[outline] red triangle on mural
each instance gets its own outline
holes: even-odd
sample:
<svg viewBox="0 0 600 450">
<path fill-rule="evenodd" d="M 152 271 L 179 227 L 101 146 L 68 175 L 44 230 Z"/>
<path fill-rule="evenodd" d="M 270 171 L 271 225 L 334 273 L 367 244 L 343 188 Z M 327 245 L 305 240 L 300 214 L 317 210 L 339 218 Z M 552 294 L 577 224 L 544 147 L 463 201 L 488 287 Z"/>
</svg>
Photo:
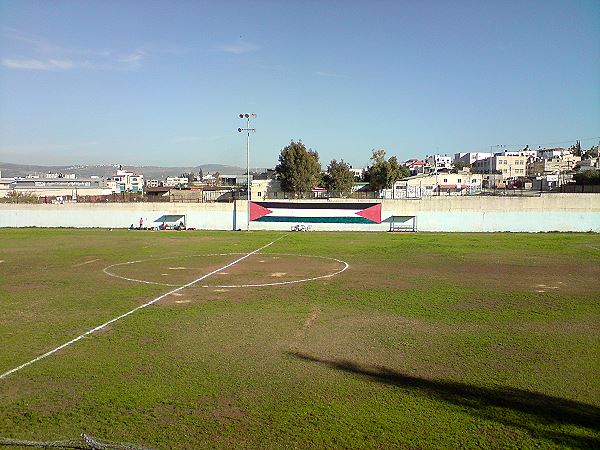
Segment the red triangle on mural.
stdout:
<svg viewBox="0 0 600 450">
<path fill-rule="evenodd" d="M 355 213 L 355 214 L 377 223 L 381 223 L 381 218 L 382 210 L 381 203 L 377 204 Z"/>
<path fill-rule="evenodd" d="M 269 209 L 264 207 L 253 202 L 250 202 L 250 220 L 253 221 L 257 219 L 272 213 L 273 212 Z"/>
</svg>

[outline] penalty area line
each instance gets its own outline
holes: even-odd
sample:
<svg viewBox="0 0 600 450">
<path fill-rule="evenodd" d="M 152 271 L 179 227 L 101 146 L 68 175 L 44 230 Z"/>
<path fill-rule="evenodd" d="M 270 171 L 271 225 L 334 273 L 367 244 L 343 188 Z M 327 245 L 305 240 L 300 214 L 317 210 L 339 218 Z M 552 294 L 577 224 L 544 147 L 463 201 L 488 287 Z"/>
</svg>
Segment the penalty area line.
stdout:
<svg viewBox="0 0 600 450">
<path fill-rule="evenodd" d="M 138 311 L 151 305 L 172 294 L 192 286 L 197 283 L 209 277 L 238 263 L 251 256 L 272 245 L 287 235 L 285 234 L 271 242 L 247 254 L 220 268 L 214 270 L 186 284 L 176 288 L 151 300 L 96 327 L 45 353 L 21 365 L 1 374 L 0 379 L 5 378 L 14 373 L 26 367 L 51 355 L 68 346 L 73 344 L 87 336 L 92 334 Z"/>
</svg>

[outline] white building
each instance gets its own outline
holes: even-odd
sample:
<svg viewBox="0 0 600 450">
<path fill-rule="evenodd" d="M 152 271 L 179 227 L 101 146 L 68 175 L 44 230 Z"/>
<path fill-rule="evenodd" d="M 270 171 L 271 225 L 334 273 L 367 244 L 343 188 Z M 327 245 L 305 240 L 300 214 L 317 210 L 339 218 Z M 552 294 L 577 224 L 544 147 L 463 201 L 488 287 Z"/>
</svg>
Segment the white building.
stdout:
<svg viewBox="0 0 600 450">
<path fill-rule="evenodd" d="M 69 197 L 73 199 L 84 196 L 93 196 L 110 195 L 113 191 L 109 185 L 104 179 L 98 178 L 83 178 L 75 179 L 53 178 L 34 178 L 28 179 L 0 178 L 0 197 L 5 197 L 12 192 L 24 194 L 42 198 L 47 197 Z"/>
<path fill-rule="evenodd" d="M 454 154 L 454 163 L 459 161 L 469 165 L 471 165 L 475 162 L 481 160 L 492 157 L 494 154 L 487 152 L 463 152 Z"/>
<path fill-rule="evenodd" d="M 146 187 L 154 188 L 163 186 L 162 185 L 162 183 L 160 180 L 156 179 L 151 179 L 153 180 L 147 180 L 146 183 Z"/>
<path fill-rule="evenodd" d="M 242 186 L 247 185 L 247 174 L 231 175 L 223 174 L 219 176 L 221 185 L 228 186 Z M 253 179 L 253 174 L 250 174 L 250 183 Z"/>
<path fill-rule="evenodd" d="M 365 172 L 366 170 L 366 168 L 356 168 L 350 167 L 350 171 L 351 171 L 356 181 L 357 180 L 362 180 Z"/>
<path fill-rule="evenodd" d="M 430 167 L 432 167 L 434 171 L 441 169 L 452 169 L 452 157 L 447 155 L 435 154 L 436 155 L 427 156 L 426 161 Z"/>
<path fill-rule="evenodd" d="M 257 179 L 251 181 L 251 201 L 261 201 L 269 199 L 275 199 L 284 197 L 280 181 L 275 179 Z"/>
<path fill-rule="evenodd" d="M 164 183 L 165 188 L 166 187 L 175 187 L 188 185 L 189 181 L 187 177 L 180 177 L 170 176 L 168 177 L 167 177 Z"/>
<path fill-rule="evenodd" d="M 561 157 L 571 153 L 572 152 L 563 148 L 551 148 L 549 149 L 541 149 L 537 151 L 537 156 L 544 159 L 559 156 Z"/>
<path fill-rule="evenodd" d="M 479 173 L 497 173 L 502 175 L 502 180 L 514 179 L 520 177 L 525 177 L 527 174 L 527 163 L 528 157 L 524 156 L 517 156 L 498 154 L 490 158 L 480 160 L 473 163 L 472 168 L 475 171 Z"/>
<path fill-rule="evenodd" d="M 117 170 L 116 174 L 111 178 L 107 182 L 113 191 L 117 193 L 126 192 L 131 192 L 135 193 L 139 192 L 143 192 L 144 184 L 143 175 L 135 173 L 129 170 Z"/>
<path fill-rule="evenodd" d="M 532 159 L 537 157 L 538 155 L 538 151 L 536 150 L 521 150 L 519 151 L 505 151 L 498 154 L 500 154 L 506 156 L 524 156 Z"/>
<path fill-rule="evenodd" d="M 391 198 L 418 198 L 426 196 L 439 195 L 463 195 L 476 194 L 481 192 L 482 178 L 481 174 L 471 173 L 468 169 L 457 173 L 441 173 L 420 175 L 414 176 L 397 181 L 391 194 Z M 386 194 L 386 199 L 390 195 Z"/>
<path fill-rule="evenodd" d="M 426 172 L 427 163 L 423 161 L 416 159 L 408 159 L 404 164 L 406 168 L 410 171 L 411 175 L 415 175 L 422 174 Z"/>
</svg>

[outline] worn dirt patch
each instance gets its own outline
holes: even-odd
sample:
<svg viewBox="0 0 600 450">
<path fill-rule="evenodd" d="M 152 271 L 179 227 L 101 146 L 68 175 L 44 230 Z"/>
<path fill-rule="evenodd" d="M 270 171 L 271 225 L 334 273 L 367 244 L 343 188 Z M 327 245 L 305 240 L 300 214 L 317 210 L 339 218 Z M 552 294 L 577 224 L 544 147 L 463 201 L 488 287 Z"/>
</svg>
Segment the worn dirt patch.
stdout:
<svg viewBox="0 0 600 450">
<path fill-rule="evenodd" d="M 307 256 L 287 255 L 252 255 L 227 269 L 229 270 L 215 273 L 201 282 L 201 286 L 226 288 L 247 285 L 258 285 L 274 283 L 285 283 L 301 281 L 333 274 L 343 269 L 345 265 L 338 261 L 331 259 Z M 168 260 L 151 260 L 118 265 L 105 269 L 111 274 L 143 282 L 164 283 L 170 286 L 181 286 L 216 270 L 237 259 L 239 255 L 230 255 L 202 256 L 180 257 L 193 261 L 189 266 L 182 266 L 168 267 Z M 164 269 L 169 269 L 168 274 Z"/>
<path fill-rule="evenodd" d="M 246 416 L 246 412 L 241 408 L 237 405 L 237 401 L 234 399 L 228 398 L 224 398 L 217 401 L 217 406 L 211 411 L 212 415 L 220 421 L 224 423 L 228 423 L 232 421 L 241 419 Z"/>
<path fill-rule="evenodd" d="M 204 275 L 220 268 L 239 257 L 235 255 L 216 255 L 212 256 L 200 256 L 178 257 L 176 262 L 174 258 L 162 259 L 158 258 L 144 261 L 113 266 L 107 269 L 110 273 L 120 276 L 136 280 L 159 283 L 166 283 L 169 285 L 180 286 L 188 283 Z M 175 262 L 182 265 L 174 265 Z M 168 279 L 163 278 L 168 276 Z"/>
<path fill-rule="evenodd" d="M 217 286 L 221 285 L 232 286 L 269 284 L 275 282 L 292 282 L 332 274 L 342 269 L 345 265 L 335 260 L 307 256 L 285 255 L 273 255 L 253 255 L 229 268 L 229 275 L 228 279 L 209 277 L 203 284 L 207 286 Z"/>
<path fill-rule="evenodd" d="M 313 324 L 318 318 L 321 312 L 321 311 L 318 307 L 314 307 L 309 316 L 306 319 L 304 323 L 304 328 L 310 328 Z"/>
<path fill-rule="evenodd" d="M 578 267 L 558 261 L 545 261 L 529 265 L 488 261 L 453 261 L 448 258 L 435 259 L 412 255 L 400 264 L 386 267 L 364 261 L 351 262 L 352 272 L 341 275 L 358 279 L 365 288 L 383 288 L 402 289 L 422 287 L 425 280 L 436 281 L 459 286 L 485 286 L 492 290 L 538 292 L 558 291 L 565 294 L 598 292 L 596 279 L 600 279 L 600 265 L 583 265 Z"/>
</svg>

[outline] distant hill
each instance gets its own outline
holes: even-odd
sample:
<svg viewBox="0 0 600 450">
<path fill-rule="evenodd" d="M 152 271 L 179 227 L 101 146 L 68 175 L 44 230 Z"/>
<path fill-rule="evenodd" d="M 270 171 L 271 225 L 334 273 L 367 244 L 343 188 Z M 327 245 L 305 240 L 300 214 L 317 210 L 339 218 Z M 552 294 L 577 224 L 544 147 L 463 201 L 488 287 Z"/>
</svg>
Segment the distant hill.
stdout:
<svg viewBox="0 0 600 450">
<path fill-rule="evenodd" d="M 81 165 L 59 166 L 29 165 L 0 162 L 0 169 L 2 177 L 14 177 L 18 176 L 23 177 L 29 174 L 44 174 L 49 172 L 53 173 L 74 174 L 78 177 L 89 177 L 93 175 L 104 177 L 108 177 L 113 176 L 119 165 Z M 200 166 L 172 167 L 123 165 L 123 170 L 130 170 L 144 175 L 145 179 L 163 179 L 169 176 L 177 176 L 183 173 L 187 173 L 192 172 L 197 174 L 201 168 L 204 173 L 211 172 L 218 172 L 222 174 L 227 174 L 236 175 L 245 173 L 246 169 L 234 166 L 215 164 L 205 164 Z"/>
</svg>

